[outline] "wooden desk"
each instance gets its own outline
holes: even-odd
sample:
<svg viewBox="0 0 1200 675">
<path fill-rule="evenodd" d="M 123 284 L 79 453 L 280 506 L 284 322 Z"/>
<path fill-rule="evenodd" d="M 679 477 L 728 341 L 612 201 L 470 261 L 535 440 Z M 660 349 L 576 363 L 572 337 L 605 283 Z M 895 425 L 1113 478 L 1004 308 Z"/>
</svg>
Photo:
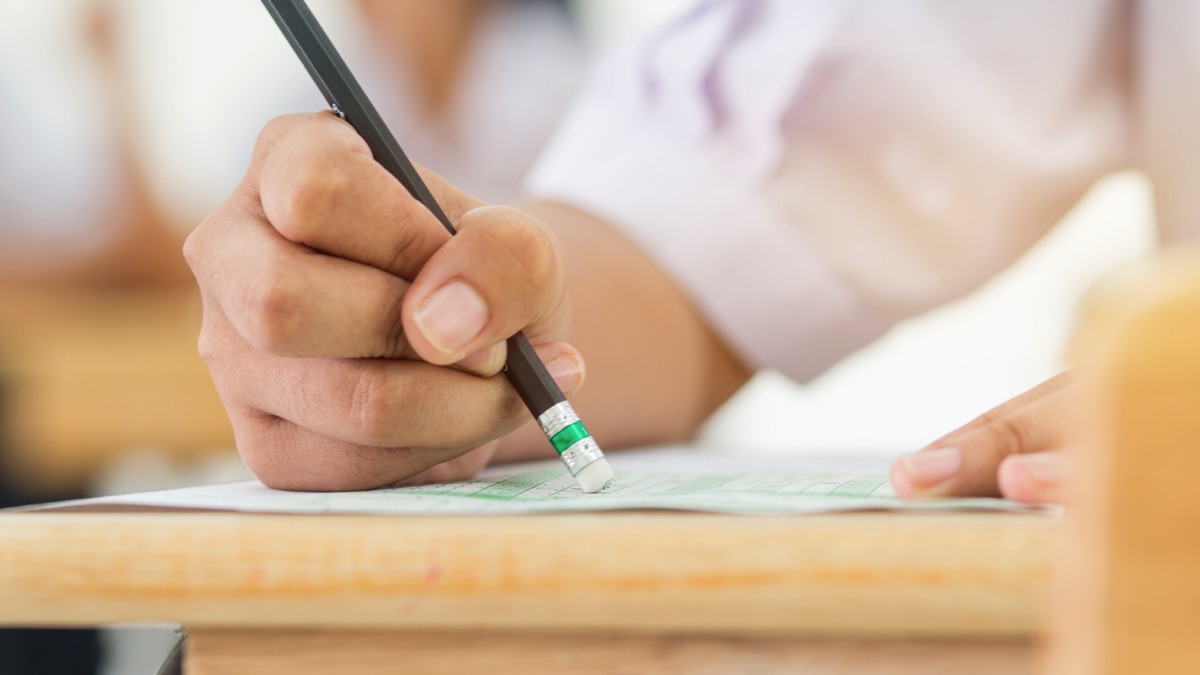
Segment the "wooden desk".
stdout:
<svg viewBox="0 0 1200 675">
<path fill-rule="evenodd" d="M 1001 514 L 906 515 L 882 514 L 763 518 L 690 514 L 602 514 L 469 518 L 424 518 L 269 516 L 214 513 L 0 514 L 0 624 L 62 626 L 134 621 L 179 621 L 190 629 L 189 675 L 272 672 L 317 673 L 468 672 L 471 667 L 523 673 L 742 673 L 1021 673 L 1033 672 L 1032 639 L 1040 631 L 1058 519 L 1048 516 Z"/>
</svg>

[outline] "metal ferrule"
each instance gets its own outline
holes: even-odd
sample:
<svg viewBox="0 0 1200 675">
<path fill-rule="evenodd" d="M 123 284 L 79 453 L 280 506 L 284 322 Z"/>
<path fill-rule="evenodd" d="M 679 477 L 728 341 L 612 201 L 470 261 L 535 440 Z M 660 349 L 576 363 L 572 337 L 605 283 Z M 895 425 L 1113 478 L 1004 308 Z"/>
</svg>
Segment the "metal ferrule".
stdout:
<svg viewBox="0 0 1200 675">
<path fill-rule="evenodd" d="M 594 439 L 589 436 L 578 441 L 565 450 L 560 456 L 572 476 L 576 475 L 584 468 L 590 464 L 604 457 L 603 453 Z"/>
<path fill-rule="evenodd" d="M 581 420 L 573 409 L 569 402 L 563 401 L 549 408 L 538 417 L 538 423 L 548 439 L 552 438 L 561 431 L 572 424 Z"/>
</svg>

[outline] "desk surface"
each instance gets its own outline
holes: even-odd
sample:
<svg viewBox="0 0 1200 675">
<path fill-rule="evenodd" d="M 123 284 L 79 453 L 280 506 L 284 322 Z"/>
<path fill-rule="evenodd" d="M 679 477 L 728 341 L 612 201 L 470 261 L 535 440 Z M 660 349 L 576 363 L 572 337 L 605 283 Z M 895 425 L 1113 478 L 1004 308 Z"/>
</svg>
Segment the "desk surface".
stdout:
<svg viewBox="0 0 1200 675">
<path fill-rule="evenodd" d="M 908 515 L 872 513 L 805 517 L 750 517 L 673 513 L 626 513 L 474 518 L 436 517 L 273 516 L 189 512 L 181 513 L 0 513 L 0 625 L 88 625 L 130 621 L 171 621 L 195 626 L 258 627 L 589 630 L 753 634 L 1028 636 L 1041 629 L 1058 518 L 1043 515 L 977 514 Z"/>
</svg>

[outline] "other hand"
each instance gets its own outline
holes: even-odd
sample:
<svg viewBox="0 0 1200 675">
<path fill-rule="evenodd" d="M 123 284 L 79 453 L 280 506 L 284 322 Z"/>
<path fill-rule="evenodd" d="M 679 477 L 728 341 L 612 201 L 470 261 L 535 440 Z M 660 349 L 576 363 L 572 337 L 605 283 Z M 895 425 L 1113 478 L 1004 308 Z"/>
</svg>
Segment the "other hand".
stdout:
<svg viewBox="0 0 1200 675">
<path fill-rule="evenodd" d="M 1066 484 L 1071 472 L 1071 456 L 1066 450 L 1066 424 L 1072 385 L 1071 373 L 1063 373 L 975 419 L 968 424 L 935 441 L 921 451 L 900 457 L 891 468 L 891 481 L 898 495 L 905 498 L 972 496 L 1003 496 L 1024 503 L 1062 503 Z"/>
</svg>

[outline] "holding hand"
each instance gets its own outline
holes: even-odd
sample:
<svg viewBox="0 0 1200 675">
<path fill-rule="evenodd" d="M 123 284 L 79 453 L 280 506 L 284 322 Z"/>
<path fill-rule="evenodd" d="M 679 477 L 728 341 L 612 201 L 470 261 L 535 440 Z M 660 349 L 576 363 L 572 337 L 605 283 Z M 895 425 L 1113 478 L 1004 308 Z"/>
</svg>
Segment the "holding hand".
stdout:
<svg viewBox="0 0 1200 675">
<path fill-rule="evenodd" d="M 560 250 L 548 227 L 518 209 L 484 206 L 428 172 L 423 177 L 460 233 L 453 238 L 372 156 L 351 126 L 327 113 L 284 117 L 271 122 L 259 137 L 248 174 L 231 197 L 193 232 L 184 249 L 205 300 L 200 349 L 231 419 L 241 454 L 252 471 L 268 486 L 287 489 L 342 490 L 374 488 L 407 479 L 449 480 L 469 477 L 490 460 L 495 440 L 530 418 L 501 371 L 506 357 L 504 339 L 523 330 L 565 393 L 578 389 L 583 379 L 583 358 L 564 339 L 569 318 Z"/>
</svg>

